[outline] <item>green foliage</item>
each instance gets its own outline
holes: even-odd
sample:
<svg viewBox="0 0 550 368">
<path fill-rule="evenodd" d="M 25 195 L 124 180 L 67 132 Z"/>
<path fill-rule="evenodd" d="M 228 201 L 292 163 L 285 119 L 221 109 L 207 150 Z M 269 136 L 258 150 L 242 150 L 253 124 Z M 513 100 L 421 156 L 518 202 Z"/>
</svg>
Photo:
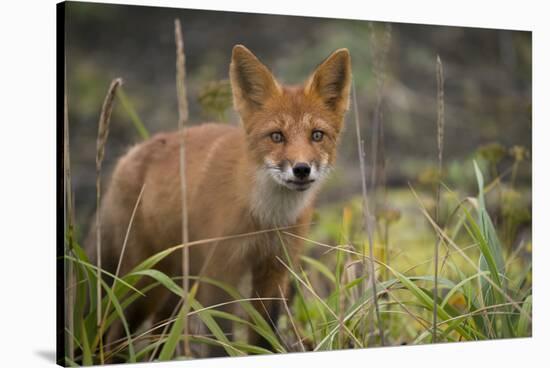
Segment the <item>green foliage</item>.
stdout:
<svg viewBox="0 0 550 368">
<path fill-rule="evenodd" d="M 477 152 L 480 157 L 486 160 L 493 165 L 497 165 L 506 155 L 506 150 L 504 146 L 497 142 L 493 142 L 479 147 Z"/>
<path fill-rule="evenodd" d="M 206 84 L 201 88 L 198 98 L 198 101 L 203 111 L 204 115 L 208 118 L 213 118 L 217 119 L 221 122 L 227 121 L 226 113 L 232 106 L 232 97 L 231 86 L 229 80 L 221 80 L 219 81 L 213 81 Z"/>
<path fill-rule="evenodd" d="M 67 331 L 67 338 L 73 339 L 75 348 L 74 361 L 67 357 L 67 363 L 88 365 L 100 362 L 101 335 L 116 321 L 121 321 L 127 337 L 115 347 L 103 347 L 106 360 L 115 355 L 127 362 L 147 360 L 152 351 L 159 349 L 158 359 L 165 360 L 185 358 L 176 354 L 176 346 L 181 342 L 185 316 L 197 315 L 207 328 L 210 335 L 189 337 L 193 344 L 222 345 L 229 356 L 270 353 L 264 348 L 253 346 L 240 339 L 232 340 L 224 335 L 218 324 L 219 319 L 231 320 L 237 330 L 251 328 L 267 340 L 273 352 L 298 351 L 298 338 L 307 349 L 315 351 L 374 346 L 380 343 L 376 330 L 370 327 L 373 316 L 373 298 L 378 297 L 388 345 L 429 342 L 431 337 L 430 317 L 435 307 L 438 315 L 438 341 L 464 341 L 529 336 L 531 327 L 531 294 L 530 261 L 527 268 L 514 266 L 528 262 L 523 258 L 515 258 L 501 245 L 498 229 L 493 222 L 486 207 L 485 193 L 487 189 L 480 168 L 474 163 L 474 171 L 478 185 L 478 197 L 461 200 L 450 191 L 447 201 L 455 201 L 457 211 L 450 211 L 448 223 L 443 229 L 434 223 L 423 204 L 427 197 L 419 198 L 422 212 L 428 221 L 418 228 L 418 213 L 404 199 L 405 194 L 393 193 L 388 200 L 395 202 L 398 194 L 405 209 L 382 207 L 376 219 L 379 223 L 386 224 L 393 240 L 382 258 L 377 258 L 378 295 L 374 296 L 364 267 L 363 248 L 366 238 L 361 229 L 360 199 L 347 202 L 342 213 L 337 207 L 322 209 L 321 223 L 306 242 L 309 255 L 302 256 L 300 264 L 291 264 L 289 258 L 279 260 L 287 267 L 296 292 L 295 300 L 288 304 L 295 330 L 291 330 L 290 323 L 275 331 L 246 298 L 233 288 L 217 280 L 201 279 L 200 283 L 209 283 L 224 290 L 245 312 L 245 318 L 202 305 L 193 297 L 199 284 L 195 282 L 190 295 L 180 308 L 166 333 L 146 340 L 132 332 L 124 317 L 124 310 L 156 287 L 162 287 L 179 296 L 184 292 L 174 279 L 154 268 L 157 263 L 182 248 L 177 246 L 158 253 L 143 261 L 127 274 L 119 277 L 104 271 L 102 309 L 106 316 L 103 328 L 96 326 L 96 266 L 90 263 L 80 246 L 75 241 L 72 255 L 65 256 L 75 267 L 74 331 Z M 444 294 L 435 302 L 430 289 L 434 281 L 427 263 L 413 257 L 416 250 L 426 249 L 420 256 L 430 260 L 431 242 L 419 236 L 418 243 L 398 257 L 394 247 L 404 239 L 395 235 L 402 225 L 411 231 L 411 216 L 416 217 L 416 231 L 429 233 L 430 227 L 443 236 L 446 251 L 438 283 Z M 380 252 L 384 240 L 377 237 L 375 242 Z M 317 248 L 323 249 L 323 255 L 313 256 Z M 323 226 L 328 220 L 335 226 Z M 509 212 L 510 203 L 502 205 Z M 281 247 L 287 249 L 281 236 Z M 108 279 L 117 280 L 109 286 Z M 503 196 L 503 201 L 510 201 L 509 197 Z"/>
</svg>

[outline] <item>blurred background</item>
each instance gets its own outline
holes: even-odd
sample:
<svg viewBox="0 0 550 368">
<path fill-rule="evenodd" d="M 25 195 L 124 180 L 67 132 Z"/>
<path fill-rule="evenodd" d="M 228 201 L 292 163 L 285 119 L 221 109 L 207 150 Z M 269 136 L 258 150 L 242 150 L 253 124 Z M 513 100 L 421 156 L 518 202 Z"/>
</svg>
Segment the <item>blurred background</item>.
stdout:
<svg viewBox="0 0 550 368">
<path fill-rule="evenodd" d="M 505 184 L 490 203 L 497 222 L 507 222 L 506 216 L 513 216 L 514 231 L 508 242 L 510 246 L 530 239 L 531 209 L 531 126 L 532 44 L 531 32 L 395 23 L 389 24 L 359 20 L 346 20 L 100 4 L 68 3 L 66 9 L 66 59 L 72 172 L 77 222 L 84 233 L 95 208 L 95 146 L 99 113 L 110 82 L 115 77 L 123 78 L 124 98 L 116 100 L 104 166 L 108 174 L 117 158 L 129 147 L 143 139 L 134 125 L 136 119 L 141 121 L 150 134 L 177 128 L 175 65 L 174 18 L 182 21 L 185 46 L 190 125 L 212 120 L 238 125 L 238 117 L 231 106 L 231 94 L 227 78 L 232 46 L 238 43 L 246 45 L 264 62 L 283 83 L 301 83 L 331 51 L 345 46 L 351 52 L 358 107 L 358 114 L 367 155 L 367 173 L 378 173 L 370 188 L 377 197 L 398 213 L 402 229 L 392 241 L 411 244 L 433 236 L 419 230 L 427 224 L 419 221 L 418 205 L 410 193 L 409 185 L 425 193 L 428 208 L 437 181 L 437 96 L 436 57 L 440 55 L 444 73 L 445 126 L 442 181 L 463 196 L 477 195 L 477 188 L 472 161 L 476 160 L 482 168 L 487 183 L 496 180 Z M 320 195 L 318 207 L 326 226 L 316 230 L 321 238 L 330 227 L 331 214 L 340 214 L 342 206 L 351 205 L 362 192 L 353 111 L 348 113 L 336 170 Z"/>
</svg>

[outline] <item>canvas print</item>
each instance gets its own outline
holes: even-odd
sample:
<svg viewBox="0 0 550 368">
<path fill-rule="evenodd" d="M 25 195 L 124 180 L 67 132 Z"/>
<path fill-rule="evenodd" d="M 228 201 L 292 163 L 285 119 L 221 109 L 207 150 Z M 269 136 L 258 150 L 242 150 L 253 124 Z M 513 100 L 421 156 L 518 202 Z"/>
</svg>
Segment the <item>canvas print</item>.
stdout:
<svg viewBox="0 0 550 368">
<path fill-rule="evenodd" d="M 504 30 L 310 17 L 74 2 L 58 3 L 58 103 L 59 185 L 58 288 L 57 364 L 67 366 L 94 365 L 385 347 L 531 337 L 532 324 L 531 147 L 532 37 L 528 30 Z"/>
</svg>

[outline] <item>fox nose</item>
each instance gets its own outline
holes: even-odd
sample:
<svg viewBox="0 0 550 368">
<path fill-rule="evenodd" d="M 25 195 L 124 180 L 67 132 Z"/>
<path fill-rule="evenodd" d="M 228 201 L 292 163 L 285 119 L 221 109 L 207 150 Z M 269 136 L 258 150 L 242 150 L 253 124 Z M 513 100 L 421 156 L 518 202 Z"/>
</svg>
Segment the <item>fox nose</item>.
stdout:
<svg viewBox="0 0 550 368">
<path fill-rule="evenodd" d="M 299 162 L 294 165 L 292 170 L 295 177 L 301 180 L 305 179 L 309 176 L 311 171 L 311 167 L 307 163 Z"/>
</svg>

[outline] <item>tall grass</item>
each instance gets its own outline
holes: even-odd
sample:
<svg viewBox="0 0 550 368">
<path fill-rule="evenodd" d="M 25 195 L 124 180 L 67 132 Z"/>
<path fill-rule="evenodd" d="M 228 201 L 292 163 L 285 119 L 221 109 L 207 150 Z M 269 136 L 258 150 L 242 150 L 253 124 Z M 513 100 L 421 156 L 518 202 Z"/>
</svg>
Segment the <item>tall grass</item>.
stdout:
<svg viewBox="0 0 550 368">
<path fill-rule="evenodd" d="M 439 223 L 440 202 L 443 158 L 444 136 L 445 117 L 444 108 L 444 85 L 443 68 L 441 60 L 438 54 L 436 62 L 437 96 L 437 140 L 438 162 L 438 169 L 437 174 L 438 180 L 436 186 L 435 217 L 435 222 Z M 438 293 L 439 257 L 439 250 L 441 237 L 437 235 L 434 247 L 434 285 L 433 298 L 435 302 L 439 299 Z M 436 309 L 434 306 L 433 319 L 432 342 L 437 342 L 437 314 Z"/>
<path fill-rule="evenodd" d="M 63 163 L 64 167 L 64 219 L 66 238 L 64 254 L 69 254 L 73 251 L 74 235 L 74 222 L 73 203 L 72 190 L 71 169 L 70 150 L 69 127 L 66 70 L 66 64 L 65 62 L 64 77 L 64 123 L 63 127 L 64 131 L 64 149 L 63 153 L 64 161 Z M 65 277 L 64 285 L 70 285 L 66 292 L 65 309 L 67 313 L 66 320 L 68 331 L 74 331 L 74 318 L 72 306 L 74 303 L 74 288 L 71 286 L 74 281 L 74 272 L 73 263 L 65 263 L 67 271 Z M 74 359 L 74 340 L 68 339 L 67 349 L 69 354 L 69 358 Z"/>
<path fill-rule="evenodd" d="M 97 142 L 96 149 L 96 241 L 97 273 L 96 277 L 97 281 L 96 289 L 97 295 L 97 327 L 102 331 L 101 314 L 102 305 L 98 302 L 101 300 L 101 276 L 100 271 L 102 266 L 101 261 L 102 254 L 101 249 L 101 231 L 102 227 L 100 206 L 101 202 L 101 172 L 104 155 L 110 127 L 110 120 L 117 88 L 122 84 L 122 80 L 118 78 L 112 81 L 104 101 L 100 115 L 98 126 Z M 99 334 L 100 342 L 100 362 L 104 363 L 103 348 L 102 333 Z"/>
<path fill-rule="evenodd" d="M 178 123 L 178 127 L 180 134 L 180 171 L 182 226 L 182 241 L 184 244 L 188 243 L 188 222 L 187 191 L 185 153 L 184 132 L 184 127 L 188 117 L 188 112 L 187 95 L 185 85 L 185 57 L 182 31 L 179 19 L 175 19 L 174 24 L 176 48 L 176 86 L 179 116 Z M 187 247 L 184 247 L 182 253 L 183 292 L 182 296 L 185 300 L 182 308 L 183 318 L 184 348 L 186 355 L 190 355 L 191 351 L 189 343 L 189 326 L 187 318 L 187 313 L 190 306 L 191 299 L 193 295 L 189 293 L 189 252 Z M 161 353 L 161 357 L 172 355 L 164 350 Z M 173 329 L 172 340 L 178 334 L 177 329 Z"/>
<path fill-rule="evenodd" d="M 373 341 L 372 332 L 362 321 L 376 317 L 375 301 L 379 301 L 379 316 L 392 316 L 393 330 L 383 326 L 386 345 L 430 343 L 433 332 L 433 312 L 437 313 L 437 335 L 440 342 L 473 341 L 496 338 L 529 336 L 531 321 L 531 288 L 528 273 L 519 274 L 504 265 L 515 263 L 500 244 L 496 229 L 487 212 L 484 195 L 486 188 L 481 171 L 474 166 L 478 182 L 478 196 L 462 198 L 445 186 L 447 192 L 453 195 L 456 209 L 443 228 L 423 205 L 426 198 L 414 191 L 410 192 L 417 198 L 418 209 L 448 249 L 444 262 L 440 261 L 439 288 L 446 292 L 436 299 L 430 289 L 435 283 L 434 275 L 412 272 L 425 261 L 403 271 L 397 258 L 392 266 L 364 254 L 364 248 L 352 244 L 362 244 L 368 235 L 356 226 L 365 222 L 361 212 L 346 211 L 339 231 L 324 240 L 301 236 L 310 252 L 318 249 L 325 253 L 319 258 L 303 257 L 301 263 L 293 263 L 281 258 L 296 289 L 296 298 L 284 301 L 286 313 L 276 331 L 252 306 L 251 299 L 219 281 L 201 278 L 201 282 L 210 283 L 224 290 L 244 310 L 245 318 L 216 310 L 214 306 L 203 306 L 191 297 L 187 308 L 181 307 L 171 320 L 159 321 L 146 331 L 137 333 L 125 327 L 127 338 L 104 346 L 104 360 L 109 361 L 115 357 L 120 361 L 142 361 L 154 358 L 153 350 L 160 350 L 159 359 L 191 357 L 184 352 L 178 353 L 175 345 L 186 337 L 181 328 L 185 316 L 197 316 L 207 327 L 206 333 L 187 335 L 192 344 L 223 346 L 229 356 L 295 351 L 316 351 L 365 347 L 364 341 Z M 78 242 L 74 242 L 74 256 L 68 254 L 65 259 L 75 267 L 74 331 L 67 332 L 67 338 L 74 340 L 74 357 L 67 355 L 67 365 L 101 363 L 99 346 L 94 343 L 103 332 L 96 327 L 98 304 L 106 318 L 104 324 L 105 330 L 118 320 L 125 325 L 124 310 L 155 288 L 164 288 L 180 297 L 184 292 L 178 283 L 183 277 L 170 277 L 155 268 L 164 258 L 173 256 L 183 249 L 223 241 L 227 237 L 192 242 L 171 247 L 144 260 L 125 275 L 110 274 L 89 262 Z M 247 344 L 243 339 L 230 339 L 222 333 L 216 319 L 227 319 L 234 323 L 236 330 L 253 329 L 271 344 L 270 350 Z M 371 275 L 354 272 L 354 267 L 366 260 L 387 271 L 389 276 L 366 290 L 361 286 Z M 98 270 L 103 294 L 96 293 Z M 157 332 L 170 325 L 166 334 Z M 281 229 L 286 236 L 298 236 Z M 243 238 L 258 234 L 243 234 L 238 236 Z M 117 282 L 107 283 L 105 277 Z M 197 290 L 192 286 L 190 295 Z"/>
<path fill-rule="evenodd" d="M 381 342 L 384 346 L 384 333 L 378 305 L 377 295 L 376 274 L 374 264 L 374 246 L 373 221 L 372 216 L 369 210 L 367 190 L 367 180 L 365 168 L 365 162 L 364 143 L 361 137 L 355 86 L 352 82 L 352 91 L 355 121 L 359 159 L 362 183 L 362 208 L 364 220 L 363 225 L 368 237 L 369 253 L 369 275 L 371 282 L 372 293 L 374 297 L 374 303 L 376 318 L 378 325 Z M 363 250 L 363 264 L 366 257 Z"/>
</svg>

